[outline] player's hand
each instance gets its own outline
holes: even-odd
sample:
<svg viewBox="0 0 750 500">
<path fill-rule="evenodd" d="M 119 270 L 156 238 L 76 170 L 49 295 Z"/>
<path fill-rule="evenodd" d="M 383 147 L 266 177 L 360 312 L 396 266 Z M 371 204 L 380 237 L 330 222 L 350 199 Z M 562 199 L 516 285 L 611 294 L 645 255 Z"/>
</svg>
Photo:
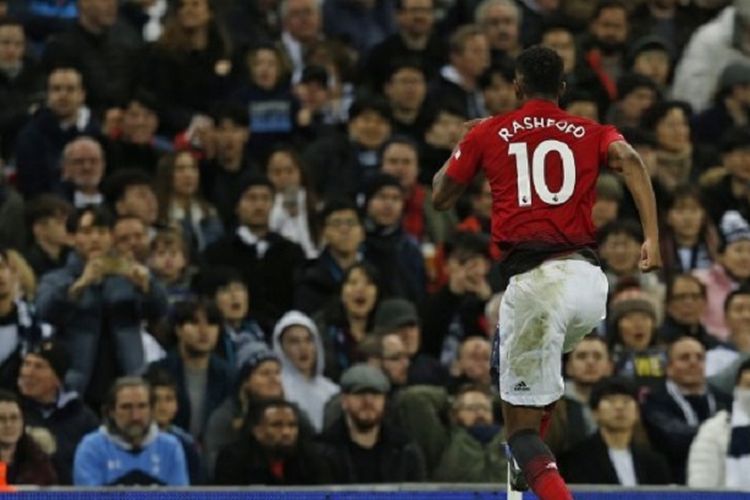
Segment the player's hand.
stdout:
<svg viewBox="0 0 750 500">
<path fill-rule="evenodd" d="M 662 261 L 659 247 L 657 242 L 648 238 L 644 242 L 641 248 L 641 256 L 639 266 L 641 272 L 649 272 L 655 270 L 661 269 L 662 265 Z"/>
</svg>

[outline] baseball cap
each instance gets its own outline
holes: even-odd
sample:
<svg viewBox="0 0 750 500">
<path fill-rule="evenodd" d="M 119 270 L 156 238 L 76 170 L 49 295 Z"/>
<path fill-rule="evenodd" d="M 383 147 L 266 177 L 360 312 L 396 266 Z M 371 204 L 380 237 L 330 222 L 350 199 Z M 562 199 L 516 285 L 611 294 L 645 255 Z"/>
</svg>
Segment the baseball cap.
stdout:
<svg viewBox="0 0 750 500">
<path fill-rule="evenodd" d="M 365 364 L 356 364 L 345 371 L 340 380 L 341 389 L 343 393 L 348 394 L 367 392 L 373 392 L 383 394 L 389 393 L 390 385 L 386 377 L 381 370 Z"/>
<path fill-rule="evenodd" d="M 65 380 L 65 376 L 70 367 L 71 362 L 69 354 L 66 348 L 59 342 L 51 340 L 47 340 L 42 342 L 33 348 L 29 353 L 40 357 L 47 361 L 58 379 L 62 382 Z"/>
<path fill-rule="evenodd" d="M 398 298 L 383 300 L 375 312 L 374 323 L 376 332 L 382 334 L 406 326 L 413 326 L 419 324 L 419 317 L 415 306 L 409 300 Z"/>
<path fill-rule="evenodd" d="M 728 65 L 722 72 L 719 79 L 719 87 L 722 91 L 737 85 L 743 85 L 750 84 L 750 64 L 737 62 Z"/>
</svg>

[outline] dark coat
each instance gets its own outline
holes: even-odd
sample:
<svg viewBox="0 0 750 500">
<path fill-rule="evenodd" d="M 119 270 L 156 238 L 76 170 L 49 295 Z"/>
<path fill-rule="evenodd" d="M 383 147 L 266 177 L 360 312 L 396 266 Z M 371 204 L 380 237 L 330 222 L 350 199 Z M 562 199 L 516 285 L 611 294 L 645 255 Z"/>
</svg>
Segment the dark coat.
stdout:
<svg viewBox="0 0 750 500">
<path fill-rule="evenodd" d="M 293 453 L 283 461 L 283 478 L 276 477 L 271 471 L 270 460 L 259 443 L 252 436 L 244 435 L 239 440 L 226 447 L 219 453 L 214 474 L 214 483 L 220 485 L 261 485 L 280 486 L 326 484 L 331 482 L 331 476 L 325 465 L 319 447 L 311 443 L 303 442 L 298 443 Z"/>
<path fill-rule="evenodd" d="M 16 452 L 13 463 L 9 465 L 7 472 L 7 480 L 8 484 L 21 485 L 52 486 L 58 484 L 58 476 L 49 457 L 42 451 L 30 435 L 25 434 L 21 438 L 17 445 Z"/>
<path fill-rule="evenodd" d="M 54 192 L 59 190 L 61 186 L 60 180 L 61 176 L 60 161 L 63 149 L 66 144 L 80 135 L 97 135 L 99 131 L 98 125 L 90 121 L 82 131 L 74 126 L 64 131 L 60 126 L 60 122 L 50 109 L 44 107 L 37 111 L 34 115 L 19 133 L 16 146 L 17 184 L 20 192 L 28 199 L 44 192 Z"/>
<path fill-rule="evenodd" d="M 382 289 L 380 292 L 381 296 L 406 298 L 419 306 L 425 298 L 427 278 L 421 249 L 413 238 L 404 231 L 402 227 L 390 231 L 379 228 L 368 227 L 363 253 L 366 260 L 376 267 L 380 273 Z"/>
<path fill-rule="evenodd" d="M 281 315 L 293 307 L 294 279 L 298 270 L 305 261 L 304 253 L 300 246 L 275 233 L 268 233 L 266 240 L 270 246 L 262 258 L 258 256 L 255 246 L 246 245 L 236 234 L 228 235 L 208 247 L 204 253 L 204 260 L 207 265 L 232 267 L 239 271 L 247 286 L 253 306 L 253 313 L 264 331 L 272 331 L 275 323 Z"/>
<path fill-rule="evenodd" d="M 52 458 L 59 480 L 59 484 L 72 484 L 72 470 L 75 451 L 79 443 L 85 435 L 95 430 L 100 423 L 96 415 L 74 392 L 60 394 L 56 403 L 50 406 L 43 406 L 28 398 L 22 398 L 21 402 L 27 426 L 47 428 L 56 440 L 56 451 Z"/>
<path fill-rule="evenodd" d="M 418 445 L 400 430 L 384 423 L 381 429 L 379 440 L 376 446 L 380 446 L 380 463 L 370 464 L 377 469 L 381 483 L 419 482 L 426 480 L 426 469 L 424 457 Z M 356 469 L 350 449 L 352 444 L 344 417 L 339 418 L 321 437 L 324 447 L 325 460 L 334 476 L 334 483 L 339 484 L 349 484 L 358 483 L 362 481 L 357 476 Z"/>
<path fill-rule="evenodd" d="M 559 462 L 561 474 L 568 483 L 600 484 L 620 484 L 616 471 L 609 457 L 608 449 L 599 432 L 596 432 L 563 455 Z M 630 449 L 632 456 L 635 475 L 639 485 L 648 485 L 669 484 L 671 479 L 669 468 L 665 459 L 659 454 L 646 447 L 631 444 Z"/>
<path fill-rule="evenodd" d="M 45 87 L 45 77 L 39 65 L 32 59 L 26 58 L 19 74 L 12 78 L 0 71 L 0 152 L 4 160 L 9 161 L 14 157 L 15 146 L 17 135 L 20 130 L 30 118 L 32 106 L 44 103 Z"/>
<path fill-rule="evenodd" d="M 472 335 L 483 334 L 486 327 L 485 323 L 484 310 L 486 302 L 474 294 L 468 294 L 458 295 L 453 293 L 448 285 L 428 297 L 425 302 L 422 314 L 423 322 L 423 351 L 439 359 L 442 353 L 444 341 L 454 335 L 454 339 L 456 348 L 463 339 Z"/>
<path fill-rule="evenodd" d="M 207 384 L 205 391 L 203 418 L 200 428 L 205 431 L 207 421 L 212 412 L 221 405 L 225 398 L 229 396 L 232 385 L 233 375 L 231 368 L 226 361 L 211 353 L 208 369 Z M 164 359 L 154 362 L 149 366 L 148 371 L 163 369 L 169 373 L 177 383 L 177 390 L 178 410 L 173 423 L 183 429 L 190 429 L 191 415 L 191 406 L 185 379 L 184 365 L 182 359 L 176 350 L 172 350 Z"/>
<path fill-rule="evenodd" d="M 424 69 L 426 81 L 430 81 L 438 72 L 445 60 L 446 50 L 445 44 L 441 36 L 436 33 L 432 34 L 423 50 L 413 50 L 407 47 L 401 35 L 396 33 L 389 36 L 370 50 L 368 56 L 364 58 L 361 70 L 357 73 L 368 82 L 374 92 L 380 93 L 395 61 L 406 59 L 413 59 L 419 61 Z"/>
<path fill-rule="evenodd" d="M 690 446 L 699 429 L 699 425 L 689 425 L 680 407 L 667 390 L 663 383 L 659 388 L 649 394 L 642 408 L 643 418 L 650 440 L 655 446 L 657 450 L 664 454 L 672 470 L 672 479 L 678 484 L 684 484 L 686 479 L 686 465 Z M 729 408 L 731 403 L 727 397 L 720 393 L 708 387 L 708 392 L 715 400 L 715 411 Z M 703 414 L 696 412 L 701 423 L 715 414 L 709 412 L 708 395 L 701 397 L 702 406 L 707 411 Z"/>
<path fill-rule="evenodd" d="M 344 275 L 344 271 L 333 258 L 326 248 L 314 261 L 309 262 L 302 272 L 295 288 L 294 307 L 310 316 L 325 307 L 338 294 Z"/>
<path fill-rule="evenodd" d="M 159 44 L 154 45 L 145 52 L 141 69 L 141 83 L 157 97 L 163 111 L 160 115 L 160 128 L 166 136 L 186 130 L 195 114 L 209 114 L 212 100 L 217 96 L 225 95 L 229 90 L 229 80 L 228 75 L 217 74 L 217 63 L 223 60 L 227 60 L 228 52 L 218 30 L 210 29 L 208 45 L 204 50 L 186 51 L 170 50 Z"/>
<path fill-rule="evenodd" d="M 79 22 L 65 31 L 54 37 L 48 42 L 43 58 L 44 66 L 50 68 L 60 65 L 72 65 L 81 71 L 85 83 L 87 104 L 98 112 L 112 106 L 119 105 L 129 97 L 136 51 L 140 41 L 139 36 L 122 25 L 116 25 L 101 34 L 90 33 Z"/>
</svg>

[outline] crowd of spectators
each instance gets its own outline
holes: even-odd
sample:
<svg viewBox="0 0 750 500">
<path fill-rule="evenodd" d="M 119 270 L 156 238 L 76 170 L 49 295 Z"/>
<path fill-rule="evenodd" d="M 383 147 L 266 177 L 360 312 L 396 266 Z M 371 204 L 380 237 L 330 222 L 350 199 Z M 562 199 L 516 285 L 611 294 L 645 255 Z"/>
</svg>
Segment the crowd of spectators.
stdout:
<svg viewBox="0 0 750 500">
<path fill-rule="evenodd" d="M 634 205 L 618 176 L 602 169 L 592 215 L 610 288 L 608 318 L 565 358 L 566 393 L 556 409 L 547 440 L 568 482 L 623 485 L 664 484 L 750 488 L 750 0 L 0 0 L 0 458 L 10 484 L 63 485 L 291 485 L 399 482 L 505 482 L 507 469 L 499 404 L 490 389 L 491 344 L 506 278 L 488 234 L 493 194 L 484 178 L 471 184 L 455 210 L 438 213 L 431 204 L 430 181 L 462 136 L 463 122 L 515 109 L 514 56 L 535 43 L 553 48 L 564 59 L 567 88 L 561 104 L 571 114 L 617 126 L 641 155 L 652 177 L 659 207 L 664 268 L 660 273 L 639 274 L 641 234 Z"/>
</svg>

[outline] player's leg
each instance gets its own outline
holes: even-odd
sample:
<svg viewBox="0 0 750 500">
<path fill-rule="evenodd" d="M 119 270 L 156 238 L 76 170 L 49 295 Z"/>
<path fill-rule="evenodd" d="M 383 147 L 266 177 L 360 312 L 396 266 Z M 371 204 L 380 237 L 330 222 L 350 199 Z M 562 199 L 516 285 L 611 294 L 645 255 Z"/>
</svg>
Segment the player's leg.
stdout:
<svg viewBox="0 0 750 500">
<path fill-rule="evenodd" d="M 572 496 L 558 470 L 554 456 L 544 442 L 539 431 L 545 411 L 545 407 L 531 407 L 515 406 L 503 401 L 503 411 L 508 442 L 513 459 L 522 472 L 527 484 L 541 500 L 558 500 L 572 499 Z"/>
<path fill-rule="evenodd" d="M 564 388 L 561 372 L 561 360 L 564 349 L 574 345 L 586 332 L 580 332 L 583 324 L 590 330 L 603 316 L 603 309 L 606 298 L 606 278 L 602 286 L 592 286 L 590 279 L 594 270 L 604 277 L 599 269 L 581 260 L 549 261 L 533 270 L 513 278 L 503 298 L 500 313 L 498 365 L 500 391 L 504 409 L 506 433 L 512 458 L 522 470 L 528 484 L 542 500 L 572 498 L 557 468 L 554 456 L 542 440 L 548 426 L 552 407 L 562 395 Z M 592 298 L 584 296 L 601 294 L 605 295 Z"/>
</svg>

